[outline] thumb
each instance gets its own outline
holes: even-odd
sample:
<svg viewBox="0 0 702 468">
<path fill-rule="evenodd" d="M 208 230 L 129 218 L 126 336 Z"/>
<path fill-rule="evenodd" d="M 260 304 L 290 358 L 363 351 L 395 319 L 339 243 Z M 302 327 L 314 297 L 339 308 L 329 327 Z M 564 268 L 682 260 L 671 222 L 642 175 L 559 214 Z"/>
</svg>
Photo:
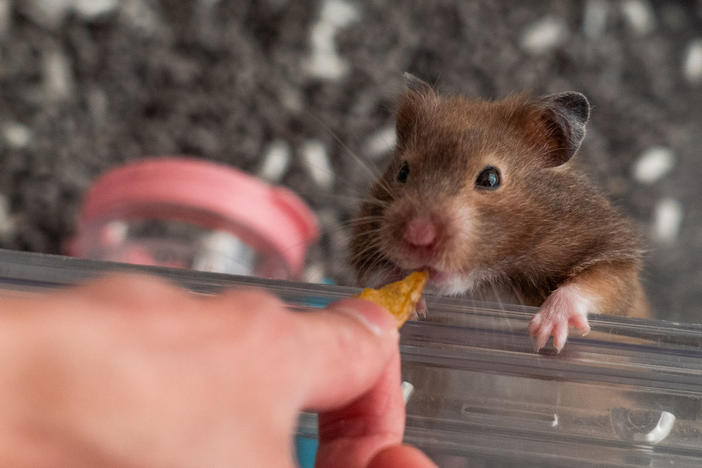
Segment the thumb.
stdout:
<svg viewBox="0 0 702 468">
<path fill-rule="evenodd" d="M 418 449 L 408 445 L 393 445 L 382 450 L 373 457 L 367 468 L 437 468 L 437 465 L 432 462 L 425 454 Z"/>
<path fill-rule="evenodd" d="M 330 305 L 327 309 L 305 313 L 295 314 L 296 329 L 302 337 L 300 341 L 303 346 L 296 351 L 303 353 L 305 372 L 305 387 L 303 408 L 321 411 L 341 407 L 362 395 L 377 381 L 393 355 L 397 353 L 399 335 L 395 319 L 384 308 L 363 299 L 345 299 Z"/>
</svg>

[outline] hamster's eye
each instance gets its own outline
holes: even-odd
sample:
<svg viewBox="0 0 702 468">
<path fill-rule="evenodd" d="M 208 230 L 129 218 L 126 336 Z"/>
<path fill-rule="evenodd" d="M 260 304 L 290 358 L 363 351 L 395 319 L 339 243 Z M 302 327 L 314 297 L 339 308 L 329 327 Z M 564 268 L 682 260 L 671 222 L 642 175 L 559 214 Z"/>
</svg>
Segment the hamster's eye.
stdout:
<svg viewBox="0 0 702 468">
<path fill-rule="evenodd" d="M 402 184 L 406 183 L 409 173 L 409 166 L 407 161 L 404 161 L 396 177 L 398 182 Z"/>
<path fill-rule="evenodd" d="M 476 188 L 491 190 L 493 190 L 499 187 L 501 183 L 501 179 L 499 170 L 492 166 L 487 166 L 481 171 L 476 179 L 475 184 Z"/>
</svg>

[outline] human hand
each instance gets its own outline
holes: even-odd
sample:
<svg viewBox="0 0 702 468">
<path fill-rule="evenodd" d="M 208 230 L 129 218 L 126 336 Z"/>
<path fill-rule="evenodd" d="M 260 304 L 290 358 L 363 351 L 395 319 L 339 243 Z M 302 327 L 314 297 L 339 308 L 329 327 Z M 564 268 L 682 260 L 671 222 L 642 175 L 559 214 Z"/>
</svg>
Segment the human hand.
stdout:
<svg viewBox="0 0 702 468">
<path fill-rule="evenodd" d="M 404 425 L 404 409 L 400 389 L 398 339 L 394 319 L 382 309 L 364 300 L 343 300 L 326 309 L 307 313 L 291 313 L 277 299 L 260 291 L 234 291 L 213 297 L 198 297 L 155 278 L 140 276 L 113 276 L 65 291 L 24 299 L 0 298 L 0 466 L 52 467 L 56 466 L 199 467 L 233 466 L 292 467 L 292 435 L 300 409 L 320 411 L 320 442 L 316 467 L 435 467 L 420 451 L 400 444 Z"/>
</svg>

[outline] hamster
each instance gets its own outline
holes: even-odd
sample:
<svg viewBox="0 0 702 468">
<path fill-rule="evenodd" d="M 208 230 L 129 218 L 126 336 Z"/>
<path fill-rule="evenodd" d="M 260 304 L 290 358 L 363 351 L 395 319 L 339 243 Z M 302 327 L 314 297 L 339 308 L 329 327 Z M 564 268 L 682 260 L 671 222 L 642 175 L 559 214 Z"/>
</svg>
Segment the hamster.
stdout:
<svg viewBox="0 0 702 468">
<path fill-rule="evenodd" d="M 566 92 L 537 98 L 517 94 L 495 102 L 441 95 L 426 83 L 406 73 L 407 88 L 399 97 L 396 113 L 397 146 L 389 166 L 372 187 L 353 224 L 350 251 L 359 284 L 373 286 L 392 281 L 413 270 L 426 270 L 430 273 L 429 288 L 442 295 L 459 295 L 541 307 L 530 322 L 529 330 L 538 352 L 552 336 L 555 349 L 560 352 L 566 342 L 570 326 L 585 334 L 589 333 L 588 313 L 598 313 L 648 317 L 648 304 L 639 277 L 642 261 L 640 242 L 630 222 L 620 214 L 573 161 L 583 139 L 591 108 L 586 97 L 578 92 Z"/>
</svg>

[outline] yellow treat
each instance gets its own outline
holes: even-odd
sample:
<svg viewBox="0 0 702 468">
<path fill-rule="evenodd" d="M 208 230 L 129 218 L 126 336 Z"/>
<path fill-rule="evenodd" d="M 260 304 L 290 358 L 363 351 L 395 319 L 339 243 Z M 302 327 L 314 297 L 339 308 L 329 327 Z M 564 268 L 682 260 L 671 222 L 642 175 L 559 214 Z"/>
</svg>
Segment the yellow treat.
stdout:
<svg viewBox="0 0 702 468">
<path fill-rule="evenodd" d="M 397 319 L 399 329 L 413 312 L 421 296 L 424 287 L 428 278 L 428 274 L 424 271 L 420 272 L 414 272 L 404 279 L 387 285 L 378 290 L 369 288 L 364 289 L 358 297 L 369 300 L 387 309 Z"/>
</svg>

